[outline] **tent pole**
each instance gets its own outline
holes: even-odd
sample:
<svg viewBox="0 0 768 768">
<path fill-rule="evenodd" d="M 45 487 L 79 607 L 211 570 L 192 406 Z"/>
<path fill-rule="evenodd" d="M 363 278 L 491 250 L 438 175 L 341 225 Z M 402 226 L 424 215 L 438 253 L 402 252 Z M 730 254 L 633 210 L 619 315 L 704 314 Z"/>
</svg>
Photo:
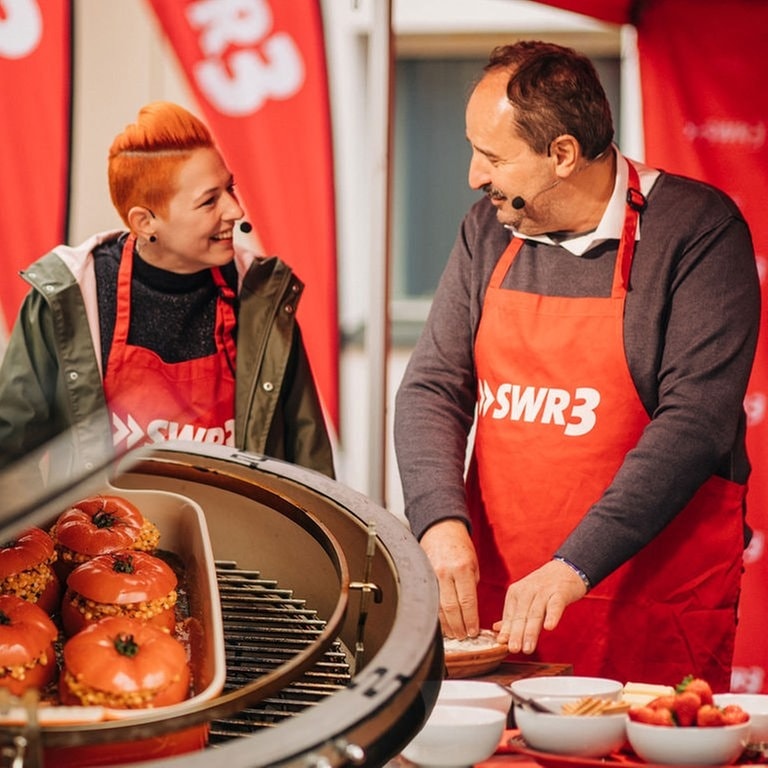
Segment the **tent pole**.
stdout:
<svg viewBox="0 0 768 768">
<path fill-rule="evenodd" d="M 391 15 L 391 0 L 376 0 L 371 7 L 373 16 L 369 40 L 368 60 L 369 136 L 371 149 L 370 188 L 371 192 L 369 309 L 366 338 L 370 394 L 369 402 L 368 493 L 375 500 L 385 507 L 387 382 L 388 378 L 389 330 L 389 302 L 390 198 L 391 96 L 392 38 Z"/>
</svg>

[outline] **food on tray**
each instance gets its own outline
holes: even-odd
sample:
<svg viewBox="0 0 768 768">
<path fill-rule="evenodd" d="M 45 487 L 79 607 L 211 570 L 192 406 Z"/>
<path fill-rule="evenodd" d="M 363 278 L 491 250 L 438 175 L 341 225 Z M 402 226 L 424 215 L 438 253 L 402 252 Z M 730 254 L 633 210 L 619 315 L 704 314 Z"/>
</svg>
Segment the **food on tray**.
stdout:
<svg viewBox="0 0 768 768">
<path fill-rule="evenodd" d="M 15 595 L 31 603 L 35 603 L 47 613 L 52 613 L 57 610 L 61 591 L 61 584 L 52 566 L 57 557 L 53 541 L 47 532 L 39 528 L 31 528 L 21 533 L 12 540 L 0 545 L 0 594 L 8 594 Z"/>
<path fill-rule="evenodd" d="M 44 688 L 54 679 L 57 669 L 54 644 L 59 632 L 51 619 L 43 609 L 37 605 L 14 595 L 0 595 L 0 686 L 9 689 L 10 693 L 19 696 L 29 687 Z"/>
<path fill-rule="evenodd" d="M 124 709 L 148 708 L 177 704 L 188 697 L 190 690 L 190 671 L 184 645 L 167 632 L 141 620 L 110 616 L 90 625 L 66 641 L 63 648 L 63 664 L 59 682 L 59 696 L 64 705 L 99 705 L 111 708 Z"/>
<path fill-rule="evenodd" d="M 50 618 L 35 605 L 13 596 L 2 597 L 37 611 L 35 619 L 48 629 L 43 653 L 30 652 L 41 631 L 33 622 L 18 629 L 14 614 L 0 612 L 0 729 L 23 726 L 30 722 L 29 711 L 14 700 L 30 687 L 40 691 L 37 720 L 43 733 L 61 727 L 76 728 L 117 719 L 171 719 L 220 693 L 227 677 L 215 568 L 203 511 L 194 501 L 177 494 L 151 490 L 115 490 L 155 525 L 160 534 L 150 538 L 151 554 L 128 546 L 118 551 L 131 557 L 129 571 L 151 556 L 161 561 L 160 578 L 146 580 L 148 600 L 138 602 L 135 611 L 146 616 L 162 601 L 176 621 L 171 632 L 153 625 L 144 619 L 104 618 L 87 626 L 73 637 L 90 639 L 85 646 L 69 645 L 61 629 L 63 608 L 60 598 Z M 42 760 L 46 766 L 120 765 L 204 748 L 208 738 L 208 722 L 157 735 L 125 741 L 76 743 L 71 746 L 52 745 L 43 735 Z M 106 591 L 111 582 L 98 575 L 93 592 L 74 578 L 74 584 L 96 604 L 112 602 L 113 595 Z M 87 634 L 93 627 L 109 627 L 106 650 L 96 636 Z M 111 496 L 100 494 L 95 511 L 112 512 Z M 13 654 L 3 653 L 3 638 L 11 634 Z M 162 597 L 153 600 L 150 582 Z M 49 532 L 58 521 L 51 520 L 43 527 Z M 67 561 L 70 576 L 78 563 Z M 14 653 L 29 649 L 20 661 Z M 146 569 L 139 567 L 138 574 L 147 578 Z M 101 555 L 84 559 L 89 565 Z M 130 623 L 109 626 L 107 621 Z M 155 546 L 161 537 L 163 549 Z M 133 546 L 141 538 L 132 536 Z"/>
<path fill-rule="evenodd" d="M 82 500 L 63 512 L 58 518 L 51 531 L 59 557 L 59 565 L 64 577 L 77 565 L 97 555 L 125 549 L 133 549 L 151 552 L 157 548 L 160 536 L 157 526 L 145 518 L 139 509 L 127 499 L 113 495 L 97 495 Z"/>
<path fill-rule="evenodd" d="M 718 707 L 713 702 L 712 688 L 706 680 L 691 675 L 682 680 L 670 693 L 664 693 L 643 704 L 632 706 L 628 712 L 630 720 L 641 723 L 671 727 L 714 727 L 744 723 L 749 721 L 749 714 L 737 704 L 730 704 L 724 707 Z"/>
<path fill-rule="evenodd" d="M 172 633 L 176 625 L 177 577 L 171 567 L 162 559 L 146 552 L 135 550 L 123 550 L 96 556 L 76 567 L 67 578 L 67 589 L 61 607 L 61 617 L 65 633 L 70 636 L 88 625 L 108 616 L 119 616 L 144 620 Z"/>
</svg>

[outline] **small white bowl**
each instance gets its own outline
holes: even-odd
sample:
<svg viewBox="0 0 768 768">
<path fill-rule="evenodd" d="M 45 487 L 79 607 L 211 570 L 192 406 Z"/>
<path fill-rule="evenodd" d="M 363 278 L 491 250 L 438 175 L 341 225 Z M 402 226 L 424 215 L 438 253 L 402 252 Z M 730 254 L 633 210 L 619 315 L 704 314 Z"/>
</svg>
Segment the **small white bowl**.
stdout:
<svg viewBox="0 0 768 768">
<path fill-rule="evenodd" d="M 768 742 L 768 694 L 732 693 L 718 693 L 713 696 L 715 706 L 724 707 L 730 704 L 735 704 L 739 706 L 750 715 L 750 742 Z"/>
<path fill-rule="evenodd" d="M 515 705 L 514 711 L 515 721 L 526 744 L 532 748 L 543 752 L 588 758 L 601 758 L 619 750 L 626 742 L 626 713 L 599 715 L 579 715 L 553 714 L 535 711 L 527 707 Z M 576 702 L 579 698 L 569 699 L 546 697 L 537 697 L 536 701 L 555 711 L 559 711 L 562 705 L 571 701 Z"/>
<path fill-rule="evenodd" d="M 475 707 L 452 706 L 438 704 L 433 709 L 422 728 L 401 752 L 404 758 L 425 768 L 468 768 L 490 757 L 499 746 L 506 724 L 506 716 L 497 710 Z"/>
<path fill-rule="evenodd" d="M 565 675 L 546 676 L 522 678 L 511 683 L 509 687 L 515 694 L 528 699 L 535 699 L 543 696 L 567 699 L 590 697 L 618 701 L 621 697 L 624 685 L 619 681 L 607 678 Z"/>
<path fill-rule="evenodd" d="M 709 727 L 675 727 L 647 724 L 628 720 L 626 725 L 628 741 L 635 753 L 646 762 L 669 765 L 725 765 L 733 763 L 743 752 L 749 740 L 750 728 L 749 723 L 725 726 Z"/>
<path fill-rule="evenodd" d="M 436 705 L 443 705 L 480 707 L 498 710 L 506 716 L 509 712 L 512 700 L 511 694 L 499 685 L 489 681 L 454 679 L 444 679 L 441 684 Z"/>
</svg>

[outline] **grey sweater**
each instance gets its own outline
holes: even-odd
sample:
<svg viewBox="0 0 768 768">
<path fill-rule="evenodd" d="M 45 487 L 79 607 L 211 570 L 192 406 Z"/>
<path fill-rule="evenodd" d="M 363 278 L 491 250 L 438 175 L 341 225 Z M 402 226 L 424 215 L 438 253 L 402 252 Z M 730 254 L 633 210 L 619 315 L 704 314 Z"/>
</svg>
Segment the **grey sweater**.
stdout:
<svg viewBox="0 0 768 768">
<path fill-rule="evenodd" d="M 662 172 L 649 194 L 635 253 L 625 311 L 624 344 L 631 375 L 651 421 L 610 484 L 556 552 L 581 568 L 595 585 L 643 547 L 684 507 L 702 483 L 714 473 L 743 484 L 751 471 L 744 443 L 746 422 L 743 401 L 754 355 L 759 324 L 760 292 L 750 232 L 737 207 L 725 194 L 705 184 Z M 477 391 L 473 347 L 487 285 L 493 269 L 511 235 L 497 220 L 494 207 L 484 198 L 473 206 L 464 219 L 437 291 L 424 329 L 411 358 L 396 398 L 395 447 L 404 491 L 405 513 L 417 538 L 436 522 L 449 517 L 469 521 L 465 502 L 464 473 L 468 435 L 472 426 Z M 608 296 L 618 243 L 609 240 L 578 257 L 559 247 L 526 240 L 503 286 L 545 295 Z"/>
</svg>

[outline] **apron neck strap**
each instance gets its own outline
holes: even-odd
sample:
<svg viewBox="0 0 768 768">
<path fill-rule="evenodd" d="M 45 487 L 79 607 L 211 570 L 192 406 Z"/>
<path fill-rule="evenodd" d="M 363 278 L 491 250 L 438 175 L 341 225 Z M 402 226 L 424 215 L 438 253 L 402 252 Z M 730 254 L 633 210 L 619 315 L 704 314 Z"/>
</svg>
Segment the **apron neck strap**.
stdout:
<svg viewBox="0 0 768 768">
<path fill-rule="evenodd" d="M 629 177 L 626 198 L 626 207 L 624 221 L 617 255 L 612 288 L 612 296 L 623 295 L 629 288 L 629 279 L 635 247 L 637 229 L 640 216 L 647 206 L 647 200 L 640 190 L 639 176 L 634 165 L 628 160 Z M 489 288 L 499 288 L 511 264 L 523 244 L 523 238 L 513 237 L 496 264 L 489 284 Z"/>
<path fill-rule="evenodd" d="M 618 252 L 612 292 L 614 296 L 629 291 L 629 281 L 636 240 L 637 229 L 639 225 L 640 214 L 644 211 L 647 205 L 646 199 L 640 190 L 639 176 L 633 162 L 627 161 L 629 174 L 626 198 L 626 208 L 624 222 Z"/>
</svg>

